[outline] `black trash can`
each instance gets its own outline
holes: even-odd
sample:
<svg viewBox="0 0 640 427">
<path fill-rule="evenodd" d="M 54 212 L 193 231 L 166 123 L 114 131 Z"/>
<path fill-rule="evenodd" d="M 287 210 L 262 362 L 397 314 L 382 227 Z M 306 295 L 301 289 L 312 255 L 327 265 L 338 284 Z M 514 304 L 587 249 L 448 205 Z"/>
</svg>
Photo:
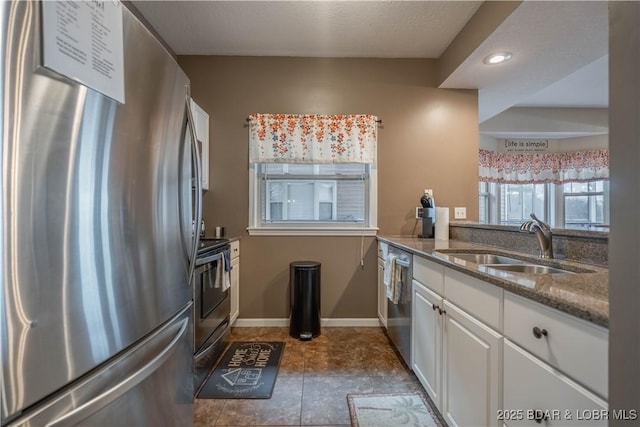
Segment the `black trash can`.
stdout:
<svg viewBox="0 0 640 427">
<path fill-rule="evenodd" d="M 301 340 L 309 340 L 320 335 L 320 271 L 321 263 L 313 261 L 297 261 L 290 263 L 290 283 L 291 303 L 290 326 L 290 335 Z"/>
</svg>

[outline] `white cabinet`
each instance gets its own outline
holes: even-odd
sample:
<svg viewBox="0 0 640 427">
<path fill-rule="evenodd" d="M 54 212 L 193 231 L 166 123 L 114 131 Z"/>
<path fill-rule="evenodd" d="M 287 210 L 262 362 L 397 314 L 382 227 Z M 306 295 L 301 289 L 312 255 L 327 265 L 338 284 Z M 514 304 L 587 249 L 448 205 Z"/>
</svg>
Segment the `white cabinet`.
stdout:
<svg viewBox="0 0 640 427">
<path fill-rule="evenodd" d="M 506 291 L 504 304 L 505 318 L 504 335 L 532 354 L 564 373 L 587 388 L 604 398 L 608 398 L 608 330 L 599 326 Z"/>
<path fill-rule="evenodd" d="M 607 415 L 608 330 L 583 320 L 510 292 L 479 279 L 414 255 L 414 267 L 412 303 L 412 370 L 450 426 L 496 426 L 545 425 L 549 426 L 576 425 L 606 425 L 606 420 L 597 417 Z"/>
<path fill-rule="evenodd" d="M 451 272 L 429 261 L 421 260 L 420 265 L 425 268 L 419 269 L 417 277 L 414 269 L 413 294 L 413 371 L 450 426 L 498 426 L 497 412 L 502 403 L 502 378 L 501 373 L 502 335 L 470 314 L 457 307 L 434 290 L 447 290 L 447 278 Z M 477 286 L 466 287 L 463 277 L 456 277 L 458 285 L 454 294 L 460 301 L 471 301 L 478 296 Z M 425 285 L 419 279 L 430 282 Z"/>
<path fill-rule="evenodd" d="M 605 426 L 608 422 L 597 415 L 606 414 L 607 403 L 560 372 L 537 358 L 507 339 L 504 346 L 504 409 L 505 421 L 510 427 L 517 426 L 533 426 L 543 424 L 547 426 L 569 426 L 573 425 L 588 426 Z M 606 365 L 601 368 L 606 369 Z"/>
<path fill-rule="evenodd" d="M 384 259 L 380 257 L 378 258 L 377 275 L 377 288 L 378 292 L 377 303 L 377 312 L 379 320 L 382 326 L 386 328 L 387 326 L 387 306 L 386 287 L 384 283 Z"/>
<path fill-rule="evenodd" d="M 209 190 L 209 116 L 195 101 L 191 100 L 194 124 L 197 141 L 200 147 L 201 159 L 202 185 L 204 190 Z"/>
<path fill-rule="evenodd" d="M 426 286 L 434 292 L 440 295 L 444 295 L 444 266 L 417 256 L 413 258 L 413 278 Z"/>
<path fill-rule="evenodd" d="M 503 290 L 499 287 L 457 271 L 447 268 L 444 275 L 444 295 L 446 299 L 481 321 L 492 327 L 493 329 L 500 330 L 501 326 L 502 309 L 503 301 Z"/>
<path fill-rule="evenodd" d="M 441 412 L 449 426 L 497 426 L 501 424 L 496 417 L 502 403 L 502 379 L 501 373 L 502 336 L 467 313 L 445 300 L 443 315 L 444 320 L 442 377 L 442 403 Z"/>
<path fill-rule="evenodd" d="M 230 290 L 230 323 L 232 326 L 239 315 L 239 295 L 240 273 L 240 251 L 239 240 L 231 241 L 231 262 L 230 281 L 231 285 Z"/>
<path fill-rule="evenodd" d="M 413 279 L 413 298 L 412 305 L 413 321 L 412 336 L 413 344 L 412 369 L 432 400 L 437 406 L 441 408 L 441 369 L 443 318 L 439 311 L 443 306 L 441 297 L 424 286 L 419 282 Z"/>
</svg>

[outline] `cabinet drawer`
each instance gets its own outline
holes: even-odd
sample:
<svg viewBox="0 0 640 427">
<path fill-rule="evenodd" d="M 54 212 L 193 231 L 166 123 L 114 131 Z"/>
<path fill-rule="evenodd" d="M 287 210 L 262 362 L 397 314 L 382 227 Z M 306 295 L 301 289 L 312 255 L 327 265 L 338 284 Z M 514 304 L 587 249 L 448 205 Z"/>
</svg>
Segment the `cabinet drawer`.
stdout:
<svg viewBox="0 0 640 427">
<path fill-rule="evenodd" d="M 598 326 L 506 291 L 504 307 L 504 335 L 538 357 L 606 399 L 608 395 L 608 331 Z M 534 327 L 538 329 L 534 335 Z"/>
<path fill-rule="evenodd" d="M 443 286 L 444 266 L 427 260 L 425 258 L 414 256 L 413 261 L 413 278 L 438 294 L 443 295 Z"/>
<path fill-rule="evenodd" d="M 533 416 L 535 410 L 539 410 L 543 414 L 547 415 L 544 425 L 548 427 L 577 425 L 584 426 L 602 426 L 607 424 L 607 420 L 593 419 L 595 415 L 608 408 L 607 403 L 594 394 L 577 384 L 555 369 L 509 341 L 505 339 L 504 348 L 504 412 L 498 415 L 505 415 L 504 420 L 510 427 L 527 425 L 532 426 L 541 425 L 536 422 Z"/>
<path fill-rule="evenodd" d="M 446 268 L 444 276 L 444 292 L 445 298 L 474 316 L 497 331 L 501 331 L 502 301 L 503 289 L 462 273 Z"/>
<path fill-rule="evenodd" d="M 239 240 L 235 240 L 230 243 L 230 255 L 232 259 L 235 258 L 239 257 L 240 253 L 240 242 Z"/>
</svg>

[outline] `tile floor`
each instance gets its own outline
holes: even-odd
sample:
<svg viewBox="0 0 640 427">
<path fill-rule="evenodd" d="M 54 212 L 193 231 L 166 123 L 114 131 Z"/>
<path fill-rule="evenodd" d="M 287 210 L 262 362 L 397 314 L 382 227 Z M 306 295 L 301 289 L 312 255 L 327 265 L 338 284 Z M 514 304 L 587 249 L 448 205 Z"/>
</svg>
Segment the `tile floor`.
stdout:
<svg viewBox="0 0 640 427">
<path fill-rule="evenodd" d="M 350 426 L 346 395 L 350 393 L 372 393 L 424 391 L 413 373 L 407 369 L 395 352 L 381 328 L 323 327 L 321 335 L 310 341 L 303 342 L 288 336 L 288 328 L 232 328 L 228 341 L 284 341 L 286 344 L 273 394 L 270 399 L 195 399 L 195 427 L 216 426 Z"/>
</svg>

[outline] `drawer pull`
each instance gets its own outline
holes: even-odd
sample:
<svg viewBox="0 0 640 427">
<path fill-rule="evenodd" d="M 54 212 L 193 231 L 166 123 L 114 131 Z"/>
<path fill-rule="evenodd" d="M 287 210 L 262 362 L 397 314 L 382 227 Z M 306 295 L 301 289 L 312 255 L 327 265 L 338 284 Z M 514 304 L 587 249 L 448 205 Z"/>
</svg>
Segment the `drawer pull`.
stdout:
<svg viewBox="0 0 640 427">
<path fill-rule="evenodd" d="M 548 336 L 548 333 L 546 329 L 541 329 L 537 326 L 533 328 L 533 334 L 537 339 L 541 339 L 543 335 L 544 337 Z"/>
<path fill-rule="evenodd" d="M 446 311 L 442 309 L 437 305 L 432 303 L 432 309 L 435 311 L 437 309 L 440 315 L 445 314 L 446 314 Z"/>
<path fill-rule="evenodd" d="M 536 423 L 541 424 L 542 422 L 543 421 L 547 419 L 547 415 L 544 411 L 537 409 L 534 410 L 533 419 L 534 419 Z"/>
</svg>

